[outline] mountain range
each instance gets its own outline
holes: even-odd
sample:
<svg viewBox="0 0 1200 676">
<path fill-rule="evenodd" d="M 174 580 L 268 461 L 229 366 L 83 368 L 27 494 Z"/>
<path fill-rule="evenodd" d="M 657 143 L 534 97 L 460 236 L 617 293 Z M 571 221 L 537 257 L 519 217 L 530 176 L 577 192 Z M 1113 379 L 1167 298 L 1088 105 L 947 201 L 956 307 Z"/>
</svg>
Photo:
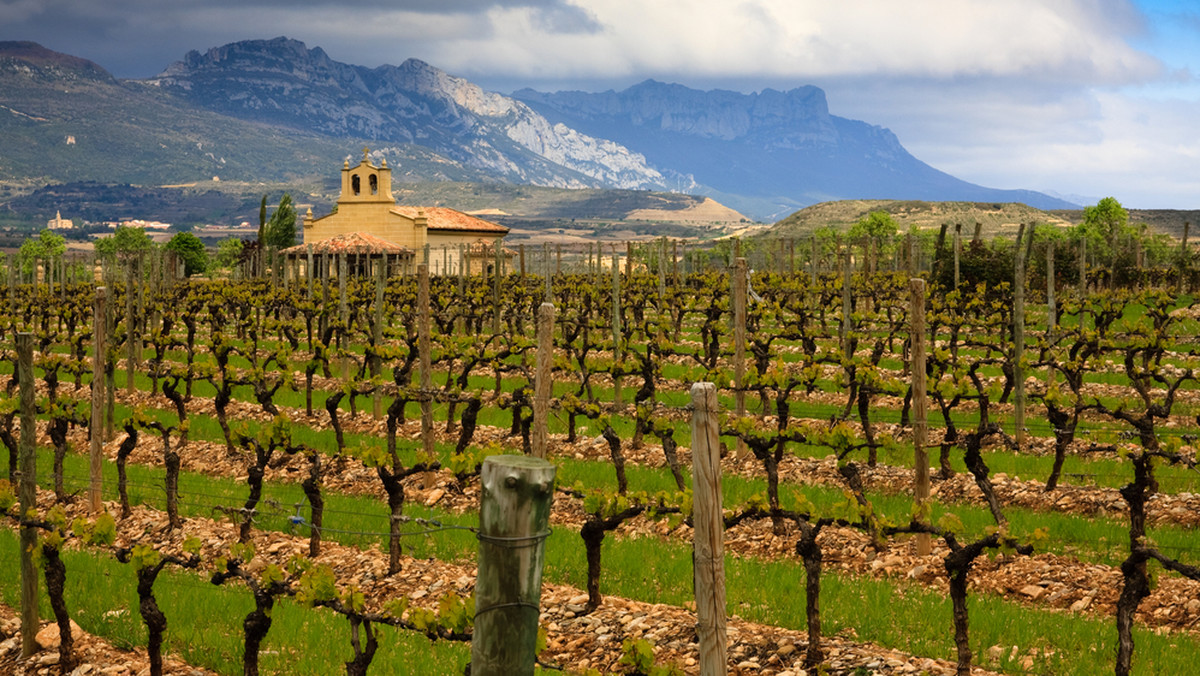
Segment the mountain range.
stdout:
<svg viewBox="0 0 1200 676">
<path fill-rule="evenodd" d="M 505 97 L 415 59 L 374 68 L 338 63 L 321 50 L 283 37 L 234 43 L 188 55 L 147 80 L 117 80 L 97 64 L 28 43 L 0 43 L 0 136 L 11 151 L 0 155 L 0 179 L 51 182 L 92 179 L 158 185 L 211 179 L 253 182 L 331 179 L 330 165 L 352 155 L 365 143 L 387 158 L 397 180 L 500 182 L 569 188 L 614 188 L 706 194 L 761 220 L 772 220 L 811 203 L 835 199 L 870 198 L 1023 202 L 1038 208 L 1071 208 L 1070 202 L 1037 192 L 990 189 L 961 181 L 918 160 L 885 128 L 830 115 L 824 92 L 815 86 L 747 94 L 647 81 L 620 92 L 540 92 L 524 89 Z"/>
</svg>

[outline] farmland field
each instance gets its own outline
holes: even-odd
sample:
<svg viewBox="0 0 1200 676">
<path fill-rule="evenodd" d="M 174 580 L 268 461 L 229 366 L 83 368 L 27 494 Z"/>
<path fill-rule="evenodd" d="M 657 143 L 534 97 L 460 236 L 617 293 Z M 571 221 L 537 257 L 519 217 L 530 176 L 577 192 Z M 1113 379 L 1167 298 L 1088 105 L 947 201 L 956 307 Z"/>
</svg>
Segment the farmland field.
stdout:
<svg viewBox="0 0 1200 676">
<path fill-rule="evenodd" d="M 20 416 L 16 334 L 31 332 L 38 419 L 36 517 L 43 561 L 62 559 L 69 616 L 89 637 L 76 644 L 76 662 L 146 664 L 148 629 L 139 612 L 139 572 L 164 565 L 152 588 L 166 622 L 164 649 L 172 660 L 216 673 L 241 673 L 252 660 L 265 673 L 335 673 L 357 665 L 366 673 L 461 673 L 470 656 L 480 464 L 490 454 L 539 453 L 537 312 L 543 301 L 555 304 L 546 456 L 558 469 L 549 537 L 545 541 L 541 669 L 657 674 L 635 656 L 644 649 L 659 668 L 698 672 L 692 561 L 691 386 L 715 382 L 719 398 L 729 673 L 1122 673 L 1188 673 L 1200 654 L 1199 483 L 1193 444 L 1200 433 L 1199 334 L 1190 296 L 1163 289 L 1059 291 L 1051 325 L 1046 296 L 1030 284 L 1020 353 L 1013 338 L 1014 295 L 1008 285 L 947 290 L 932 284 L 924 294 L 925 413 L 912 385 L 912 293 L 907 275 L 753 272 L 745 311 L 736 307 L 738 271 L 602 270 L 581 273 L 540 276 L 433 277 L 424 309 L 416 277 L 176 282 L 151 273 L 129 289 L 118 271 L 108 281 L 107 363 L 112 430 L 103 447 L 102 496 L 111 523 L 88 510 L 94 291 L 87 283 L 0 286 L 0 381 L 9 383 L 0 411 L 0 437 L 10 454 L 10 483 L 0 491 L 7 527 L 0 532 L 4 605 L 19 607 L 17 478 Z M 916 498 L 913 438 L 923 416 L 931 477 L 928 500 Z M 21 668 L 15 611 L 0 617 L 0 668 Z M 267 603 L 267 630 L 253 643 L 243 623 Z"/>
</svg>

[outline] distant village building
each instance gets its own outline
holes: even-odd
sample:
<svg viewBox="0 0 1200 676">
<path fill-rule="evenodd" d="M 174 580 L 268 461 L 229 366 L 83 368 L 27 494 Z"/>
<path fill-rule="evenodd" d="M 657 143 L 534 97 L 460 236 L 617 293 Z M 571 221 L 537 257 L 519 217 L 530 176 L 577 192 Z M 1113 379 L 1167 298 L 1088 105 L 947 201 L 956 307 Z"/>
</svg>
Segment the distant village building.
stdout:
<svg viewBox="0 0 1200 676">
<path fill-rule="evenodd" d="M 171 224 L 157 221 L 150 221 L 139 219 L 134 219 L 117 222 L 115 221 L 108 221 L 103 224 L 112 230 L 118 227 L 126 227 L 156 230 L 166 230 L 171 228 Z"/>
<path fill-rule="evenodd" d="M 66 145 L 76 145 L 76 140 L 74 135 L 68 135 L 66 138 Z"/>
<path fill-rule="evenodd" d="M 56 213 L 55 218 L 49 220 L 46 227 L 51 230 L 60 230 L 73 229 L 74 227 L 73 221 L 69 219 L 65 219 L 61 217 L 61 212 L 59 209 Z"/>
<path fill-rule="evenodd" d="M 371 163 L 365 148 L 362 161 L 355 167 L 344 161 L 341 179 L 341 192 L 333 212 L 317 219 L 309 208 L 303 219 L 303 244 L 284 251 L 289 256 L 307 255 L 307 247 L 338 238 L 320 250 L 335 253 L 349 247 L 357 256 L 368 256 L 373 243 L 391 262 L 400 262 L 399 272 L 414 272 L 416 265 L 425 260 L 426 246 L 430 272 L 434 274 L 458 274 L 460 270 L 473 274 L 488 271 L 494 263 L 494 246 L 509 232 L 506 227 L 445 207 L 398 206 L 392 192 L 391 171 L 384 159 L 379 167 Z"/>
</svg>

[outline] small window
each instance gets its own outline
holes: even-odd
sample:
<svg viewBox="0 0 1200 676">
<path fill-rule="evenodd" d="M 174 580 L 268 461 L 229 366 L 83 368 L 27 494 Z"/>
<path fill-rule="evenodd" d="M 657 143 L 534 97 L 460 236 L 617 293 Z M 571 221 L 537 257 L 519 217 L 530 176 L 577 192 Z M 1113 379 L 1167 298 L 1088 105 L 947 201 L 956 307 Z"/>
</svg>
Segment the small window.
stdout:
<svg viewBox="0 0 1200 676">
<path fill-rule="evenodd" d="M 359 195 L 361 190 L 360 185 L 360 179 L 359 175 L 355 174 L 352 178 L 351 182 L 352 192 L 355 196 Z"/>
<path fill-rule="evenodd" d="M 374 195 L 378 194 L 378 177 L 374 174 L 369 175 L 369 183 L 370 193 Z"/>
</svg>

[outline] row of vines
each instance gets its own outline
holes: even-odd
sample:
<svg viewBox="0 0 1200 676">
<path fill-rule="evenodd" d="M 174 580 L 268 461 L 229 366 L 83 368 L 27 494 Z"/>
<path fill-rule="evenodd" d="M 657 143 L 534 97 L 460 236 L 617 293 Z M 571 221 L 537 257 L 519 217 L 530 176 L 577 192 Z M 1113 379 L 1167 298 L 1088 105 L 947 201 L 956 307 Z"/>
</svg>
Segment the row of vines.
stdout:
<svg viewBox="0 0 1200 676">
<path fill-rule="evenodd" d="M 687 459 L 678 449 L 690 445 L 687 389 L 695 382 L 716 382 L 725 412 L 720 423 L 730 470 L 762 481 L 762 492 L 724 509 L 726 530 L 762 525 L 790 541 L 804 568 L 807 607 L 805 667 L 823 664 L 820 593 L 828 532 L 858 532 L 880 556 L 924 536 L 936 541 L 949 584 L 958 673 L 969 674 L 973 660 L 967 599 L 972 571 L 984 555 L 1030 556 L 1057 534 L 1014 527 L 986 459 L 991 451 L 1046 457 L 1043 493 L 1095 489 L 1086 475 L 1063 470 L 1072 458 L 1117 458 L 1128 471 L 1119 483 L 1128 525 L 1116 612 L 1116 674 L 1132 670 L 1134 616 L 1151 591 L 1152 565 L 1200 581 L 1200 569 L 1157 547 L 1146 529 L 1152 506 L 1190 491 L 1198 419 L 1196 322 L 1180 299 L 1158 288 L 1089 293 L 1070 288 L 1048 306 L 1040 288 L 1023 289 L 1037 304 L 1024 329 L 1023 350 L 1013 341 L 1013 290 L 1008 283 L 930 287 L 924 316 L 930 443 L 937 482 L 965 473 L 977 490 L 964 500 L 985 506 L 993 523 L 986 529 L 967 528 L 950 513 L 936 519 L 920 500 L 904 517 L 885 514 L 874 502 L 879 477 L 911 466 L 914 407 L 910 352 L 911 302 L 907 275 L 891 272 L 792 273 L 658 270 L 601 270 L 585 274 L 511 274 L 501 278 L 445 276 L 431 279 L 428 308 L 419 303 L 418 279 L 373 276 L 326 279 L 167 282 L 130 271 L 107 280 L 106 429 L 90 429 L 94 294 L 93 284 L 13 285 L 0 292 L 0 359 L 13 364 L 0 409 L 0 440 L 8 450 L 8 483 L 0 493 L 0 508 L 20 524 L 38 528 L 46 583 L 58 623 L 69 635 L 59 550 L 70 538 L 111 550 L 134 567 L 152 656 L 158 655 L 167 620 L 153 602 L 155 578 L 165 567 L 204 568 L 215 585 L 238 580 L 254 595 L 254 610 L 245 620 L 245 673 L 257 673 L 257 656 L 277 599 L 286 596 L 331 609 L 349 620 L 354 654 L 346 673 L 366 673 L 375 653 L 377 625 L 399 626 L 437 639 L 470 640 L 471 603 L 455 594 L 431 610 L 368 594 L 312 561 L 322 552 L 326 484 L 368 471 L 386 504 L 388 573 L 403 569 L 406 488 L 439 472 L 455 495 L 472 495 L 482 459 L 491 452 L 533 452 L 537 308 L 553 302 L 553 443 L 576 444 L 586 429 L 602 438 L 615 486 L 563 485 L 559 497 L 573 507 L 588 566 L 586 612 L 602 606 L 604 539 L 643 518 L 661 519 L 686 528 L 692 518 Z M 180 542 L 179 471 L 189 448 L 240 461 L 246 499 L 223 514 L 234 526 L 229 543 Z M 263 511 L 263 479 L 286 463 L 298 466 L 310 536 L 308 555 L 262 565 L 251 538 Z M 114 515 L 89 515 L 64 482 L 62 464 L 75 438 L 90 433 L 121 442 L 108 451 L 119 475 Z M 151 438 L 165 471 L 166 534 L 117 535 L 132 506 L 125 485 L 126 461 Z M 32 387 L 54 458 L 53 484 L 35 513 L 16 510 L 22 424 L 19 392 Z M 788 471 L 799 459 L 832 457 L 845 503 L 835 509 L 811 505 L 788 490 Z M 634 491 L 626 471 L 632 461 L 667 467 L 675 483 L 673 490 Z M 204 445 L 188 439 L 195 416 L 212 416 L 220 427 L 221 443 Z M 33 333 L 36 382 L 19 376 L 17 335 Z M 316 421 L 333 429 L 337 446 L 328 453 L 305 443 L 304 431 Z M 380 430 L 375 443 L 348 444 L 346 428 Z M 483 426 L 504 427 L 502 445 L 477 440 Z M 740 274 L 747 274 L 745 320 L 734 302 Z M 403 433 L 417 410 L 426 421 L 417 440 Z M 116 415 L 118 400 L 139 403 L 127 417 Z M 64 639 L 62 673 L 70 673 L 70 646 Z M 434 405 L 442 416 L 437 430 L 427 421 Z M 432 451 L 434 435 L 449 448 Z M 911 496 L 912 483 L 894 489 Z M 302 405 L 279 404 L 294 395 Z"/>
</svg>

